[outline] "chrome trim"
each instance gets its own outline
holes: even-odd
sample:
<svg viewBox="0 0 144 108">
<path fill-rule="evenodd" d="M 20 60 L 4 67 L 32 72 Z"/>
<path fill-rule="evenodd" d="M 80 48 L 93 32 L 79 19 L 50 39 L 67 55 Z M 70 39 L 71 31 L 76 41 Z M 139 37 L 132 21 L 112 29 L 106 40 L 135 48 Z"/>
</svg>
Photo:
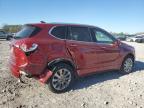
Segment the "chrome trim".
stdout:
<svg viewBox="0 0 144 108">
<path fill-rule="evenodd" d="M 72 41 L 73 42 L 74 41 L 74 42 L 80 42 L 80 43 L 91 43 L 91 44 L 97 44 L 98 46 L 99 44 L 113 45 L 113 44 L 106 44 L 106 43 L 97 43 L 97 42 L 93 42 L 93 41 L 90 42 L 86 42 L 87 41 L 69 40 L 69 39 L 61 39 L 61 38 L 56 37 L 54 35 L 51 34 L 51 31 L 55 28 L 57 27 L 60 27 L 60 26 L 68 26 L 68 25 L 57 25 L 57 26 L 53 26 L 49 31 L 48 34 L 57 39 L 61 40 Z M 89 34 L 92 40 L 94 39 L 92 39 L 92 36 L 90 32 L 90 29 L 91 27 L 83 26 L 83 27 L 87 27 L 88 28 Z M 94 28 L 97 28 L 97 27 L 94 27 Z M 71 26 L 71 25 L 70 25 Z M 82 26 L 81 27 L 82 27 Z"/>
<path fill-rule="evenodd" d="M 31 47 L 28 49 L 24 49 L 24 48 L 20 46 L 21 49 L 26 53 L 31 52 L 37 49 L 38 48 L 38 44 L 34 43 L 33 43 Z"/>
<path fill-rule="evenodd" d="M 83 43 L 88 43 L 95 44 L 93 43 L 98 44 L 95 42 L 90 42 L 82 41 L 72 40 L 68 40 L 67 38 L 67 41 L 73 41 Z"/>
<path fill-rule="evenodd" d="M 51 32 L 54 28 L 62 26 L 69 26 L 67 25 L 57 25 L 59 26 L 54 26 L 49 30 L 48 34 L 57 39 L 62 40 L 73 41 L 85 43 L 97 43 L 95 42 L 91 41 L 93 42 L 80 41 L 75 40 L 63 39 L 56 37 L 55 36 L 51 34 Z M 84 25 L 84 27 L 85 27 L 85 26 Z M 89 28 L 88 27 L 88 29 L 89 29 Z M 89 33 L 90 33 L 90 32 L 89 31 Z M 90 34 L 90 36 L 91 36 L 91 35 Z M 92 37 L 91 38 L 92 40 Z"/>
</svg>

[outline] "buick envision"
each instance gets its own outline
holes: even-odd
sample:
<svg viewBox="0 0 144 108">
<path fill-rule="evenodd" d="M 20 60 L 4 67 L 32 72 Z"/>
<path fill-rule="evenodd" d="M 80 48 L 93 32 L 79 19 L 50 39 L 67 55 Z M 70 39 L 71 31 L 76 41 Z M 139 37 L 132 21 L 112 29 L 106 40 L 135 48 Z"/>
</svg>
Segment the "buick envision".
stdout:
<svg viewBox="0 0 144 108">
<path fill-rule="evenodd" d="M 11 51 L 9 59 L 9 66 L 11 71 L 14 76 L 20 79 L 22 75 L 29 77 L 33 77 L 44 83 L 48 84 L 51 91 L 59 93 L 66 91 L 74 83 L 74 79 L 80 76 L 84 76 L 89 74 L 103 72 L 107 70 L 118 70 L 122 73 L 126 74 L 131 72 L 134 65 L 135 57 L 135 52 L 134 48 L 114 38 L 111 34 L 104 30 L 100 28 L 94 26 L 77 24 L 71 24 L 49 23 L 40 23 L 36 24 L 27 24 L 15 35 L 14 39 L 10 42 Z"/>
</svg>

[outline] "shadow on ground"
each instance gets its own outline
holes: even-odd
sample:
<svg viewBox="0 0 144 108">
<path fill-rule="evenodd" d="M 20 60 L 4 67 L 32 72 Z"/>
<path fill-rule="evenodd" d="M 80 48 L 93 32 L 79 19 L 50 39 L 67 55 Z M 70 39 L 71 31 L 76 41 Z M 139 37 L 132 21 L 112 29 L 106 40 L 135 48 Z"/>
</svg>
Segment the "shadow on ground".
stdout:
<svg viewBox="0 0 144 108">
<path fill-rule="evenodd" d="M 144 62 L 140 61 L 136 61 L 135 64 L 135 66 L 133 72 L 139 71 L 143 71 L 144 69 Z"/>
<path fill-rule="evenodd" d="M 117 79 L 122 76 L 124 75 L 122 74 L 121 74 L 117 71 L 109 71 L 107 72 L 99 74 L 96 74 L 85 77 L 78 79 L 78 81 L 76 81 L 76 85 L 74 87 L 73 85 L 73 90 L 81 89 L 86 88 L 95 84 L 100 83 L 101 83 L 108 80 Z M 143 70 L 144 70 L 144 62 L 138 61 L 136 61 L 135 64 L 134 68 L 133 73 L 135 72 L 139 72 Z"/>
</svg>

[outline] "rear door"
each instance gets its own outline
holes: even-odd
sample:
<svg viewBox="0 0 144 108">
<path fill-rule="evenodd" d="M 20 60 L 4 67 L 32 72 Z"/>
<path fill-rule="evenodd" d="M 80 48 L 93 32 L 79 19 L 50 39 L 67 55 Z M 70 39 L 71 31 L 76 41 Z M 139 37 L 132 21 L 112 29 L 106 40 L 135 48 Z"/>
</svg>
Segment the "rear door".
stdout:
<svg viewBox="0 0 144 108">
<path fill-rule="evenodd" d="M 88 28 L 86 27 L 71 26 L 69 27 L 68 28 L 68 36 L 66 41 L 66 45 L 74 61 L 77 65 L 78 70 L 84 70 L 79 74 L 84 74 L 89 73 L 89 71 L 95 67 L 95 64 L 94 64 L 97 58 L 94 57 L 96 57 L 95 54 L 95 42 L 93 42 L 93 41 Z"/>
<path fill-rule="evenodd" d="M 115 66 L 117 62 L 116 62 L 120 55 L 120 51 L 119 46 L 118 46 L 115 38 L 105 31 L 101 29 L 97 28 L 91 28 L 90 30 L 94 40 L 96 41 L 95 46 L 95 51 L 96 51 L 95 55 L 98 59 L 95 62 L 95 64 L 99 67 L 101 67 L 100 71 L 101 69 L 104 70 L 109 69 L 109 67 L 113 66 L 113 67 Z"/>
</svg>

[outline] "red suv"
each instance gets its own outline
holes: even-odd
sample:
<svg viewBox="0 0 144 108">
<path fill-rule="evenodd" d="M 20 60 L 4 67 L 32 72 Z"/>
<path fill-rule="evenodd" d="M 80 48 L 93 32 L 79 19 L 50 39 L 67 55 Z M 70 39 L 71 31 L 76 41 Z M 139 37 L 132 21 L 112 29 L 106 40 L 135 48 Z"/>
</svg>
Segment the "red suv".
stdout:
<svg viewBox="0 0 144 108">
<path fill-rule="evenodd" d="M 36 78 L 40 81 L 48 84 L 50 89 L 54 92 L 63 92 L 67 90 L 72 85 L 75 78 L 79 76 L 84 76 L 89 74 L 102 72 L 108 70 L 118 70 L 121 72 L 126 74 L 131 72 L 134 64 L 135 58 L 135 52 L 134 48 L 128 45 L 121 42 L 115 38 L 109 33 L 102 29 L 94 26 L 84 25 L 73 24 L 45 23 L 39 23 L 37 24 L 26 24 L 15 36 L 10 45 L 11 48 L 11 52 L 9 60 L 9 66 L 11 71 L 14 76 L 20 79 L 22 75 Z"/>
</svg>

